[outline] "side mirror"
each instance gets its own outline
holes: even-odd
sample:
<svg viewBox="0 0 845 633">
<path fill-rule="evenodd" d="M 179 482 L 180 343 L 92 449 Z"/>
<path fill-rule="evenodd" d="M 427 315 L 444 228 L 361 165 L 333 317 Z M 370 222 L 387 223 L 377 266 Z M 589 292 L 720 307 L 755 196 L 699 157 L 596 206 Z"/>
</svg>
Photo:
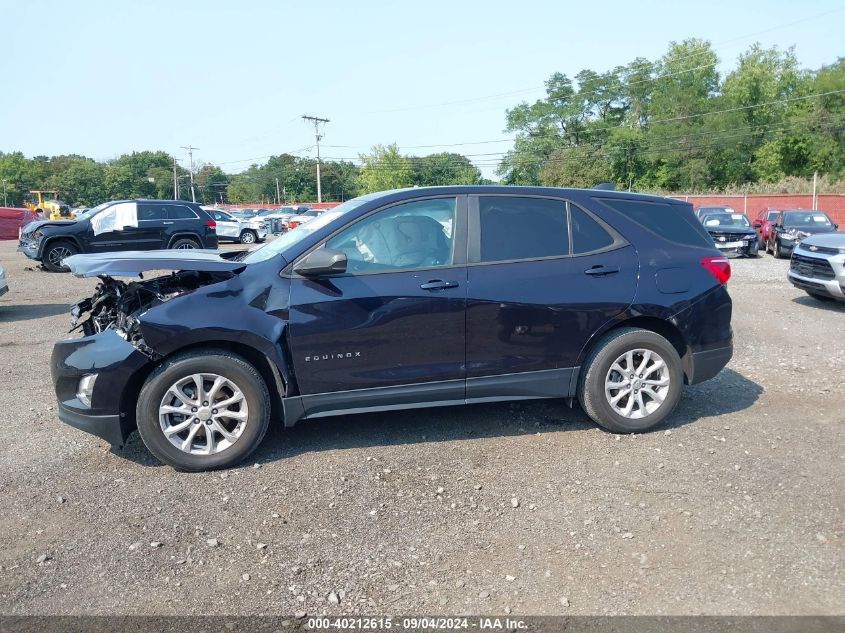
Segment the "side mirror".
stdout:
<svg viewBox="0 0 845 633">
<path fill-rule="evenodd" d="M 762 227 L 762 225 L 760 222 L 756 222 L 752 224 L 753 228 L 758 229 Z"/>
<path fill-rule="evenodd" d="M 346 272 L 347 268 L 347 257 L 345 253 L 331 249 L 325 248 L 320 248 L 312 252 L 297 263 L 293 270 L 298 274 L 307 277 L 315 277 L 324 275 L 341 274 Z"/>
</svg>

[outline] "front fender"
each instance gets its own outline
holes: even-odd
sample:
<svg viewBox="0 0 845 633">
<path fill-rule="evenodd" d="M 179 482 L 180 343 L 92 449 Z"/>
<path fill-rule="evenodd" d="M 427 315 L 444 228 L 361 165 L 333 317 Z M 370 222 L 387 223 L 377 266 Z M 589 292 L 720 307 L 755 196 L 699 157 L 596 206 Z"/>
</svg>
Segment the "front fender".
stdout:
<svg viewBox="0 0 845 633">
<path fill-rule="evenodd" d="M 167 356 L 183 348 L 206 343 L 227 342 L 252 348 L 273 362 L 286 383 L 290 385 L 291 371 L 285 348 L 289 283 L 276 275 L 268 280 L 259 275 L 249 276 L 237 275 L 230 279 L 172 299 L 149 309 L 138 317 L 140 330 L 146 345 L 162 356 Z"/>
</svg>

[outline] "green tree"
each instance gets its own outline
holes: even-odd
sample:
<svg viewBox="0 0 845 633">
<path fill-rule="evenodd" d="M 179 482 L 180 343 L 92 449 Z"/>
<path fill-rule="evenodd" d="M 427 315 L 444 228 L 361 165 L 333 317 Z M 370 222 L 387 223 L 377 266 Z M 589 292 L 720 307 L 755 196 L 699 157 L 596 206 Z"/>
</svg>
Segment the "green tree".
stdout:
<svg viewBox="0 0 845 633">
<path fill-rule="evenodd" d="M 409 158 L 401 155 L 395 143 L 387 146 L 379 145 L 373 146 L 370 153 L 360 155 L 362 165 L 358 181 L 360 193 L 365 193 L 413 186 L 413 172 Z"/>
<path fill-rule="evenodd" d="M 421 157 L 416 157 L 412 159 L 413 175 L 413 184 L 421 186 L 466 185 L 479 184 L 481 180 L 481 172 L 468 158 L 460 154 L 444 152 Z"/>
</svg>

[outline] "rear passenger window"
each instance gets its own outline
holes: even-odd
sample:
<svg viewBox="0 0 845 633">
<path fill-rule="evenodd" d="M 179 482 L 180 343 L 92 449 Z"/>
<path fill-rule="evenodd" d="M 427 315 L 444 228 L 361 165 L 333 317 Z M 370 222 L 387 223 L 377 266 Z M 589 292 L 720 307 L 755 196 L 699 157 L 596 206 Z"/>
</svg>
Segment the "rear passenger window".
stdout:
<svg viewBox="0 0 845 633">
<path fill-rule="evenodd" d="M 650 231 L 667 240 L 686 245 L 700 247 L 712 247 L 712 240 L 709 235 L 692 214 L 687 212 L 682 206 L 666 203 L 629 200 L 625 199 L 603 198 L 601 202 L 631 219 Z"/>
<path fill-rule="evenodd" d="M 479 200 L 480 224 L 480 258 L 482 262 L 490 262 L 538 258 L 569 255 L 569 239 L 565 203 L 557 200 L 503 196 L 482 196 Z"/>
<path fill-rule="evenodd" d="M 190 209 L 184 206 L 180 205 L 169 205 L 169 219 L 194 219 L 198 216 Z"/>
<path fill-rule="evenodd" d="M 166 219 L 166 206 L 161 204 L 141 203 L 143 204 L 138 204 L 137 211 L 137 216 L 139 221 L 153 221 Z"/>
<path fill-rule="evenodd" d="M 613 245 L 615 240 L 601 225 L 584 211 L 574 204 L 570 204 L 570 217 L 572 237 L 573 254 L 582 254 L 597 251 Z"/>
</svg>

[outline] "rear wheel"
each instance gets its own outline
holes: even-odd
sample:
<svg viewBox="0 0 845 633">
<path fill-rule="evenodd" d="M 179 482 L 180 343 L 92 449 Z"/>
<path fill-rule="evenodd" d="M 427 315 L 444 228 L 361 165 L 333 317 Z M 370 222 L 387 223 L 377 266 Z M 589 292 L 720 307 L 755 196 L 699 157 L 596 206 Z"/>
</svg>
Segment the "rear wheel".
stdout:
<svg viewBox="0 0 845 633">
<path fill-rule="evenodd" d="M 674 347 L 663 337 L 651 331 L 634 328 L 623 328 L 611 332 L 598 343 L 583 365 L 584 369 L 579 387 L 579 399 L 584 410 L 596 423 L 608 430 L 621 433 L 640 432 L 656 426 L 672 413 L 680 399 L 683 376 L 680 358 Z"/>
<path fill-rule="evenodd" d="M 257 240 L 257 235 L 254 231 L 250 230 L 244 230 L 241 234 L 239 239 L 240 243 L 245 244 L 254 244 Z"/>
<path fill-rule="evenodd" d="M 199 244 L 194 240 L 190 238 L 181 238 L 176 240 L 171 244 L 170 248 L 173 249 L 185 250 L 190 249 L 195 249 L 199 248 Z"/>
<path fill-rule="evenodd" d="M 137 426 L 145 445 L 157 458 L 179 470 L 200 471 L 228 467 L 243 460 L 254 451 L 266 434 L 270 415 L 270 397 L 266 384 L 257 370 L 240 356 L 221 350 L 201 350 L 183 354 L 166 361 L 151 374 L 142 389 L 136 407 Z"/>
<path fill-rule="evenodd" d="M 57 241 L 49 244 L 44 251 L 42 258 L 43 265 L 49 270 L 55 272 L 68 272 L 69 268 L 63 264 L 63 260 L 78 253 L 77 247 L 72 243 L 65 241 Z"/>
</svg>

